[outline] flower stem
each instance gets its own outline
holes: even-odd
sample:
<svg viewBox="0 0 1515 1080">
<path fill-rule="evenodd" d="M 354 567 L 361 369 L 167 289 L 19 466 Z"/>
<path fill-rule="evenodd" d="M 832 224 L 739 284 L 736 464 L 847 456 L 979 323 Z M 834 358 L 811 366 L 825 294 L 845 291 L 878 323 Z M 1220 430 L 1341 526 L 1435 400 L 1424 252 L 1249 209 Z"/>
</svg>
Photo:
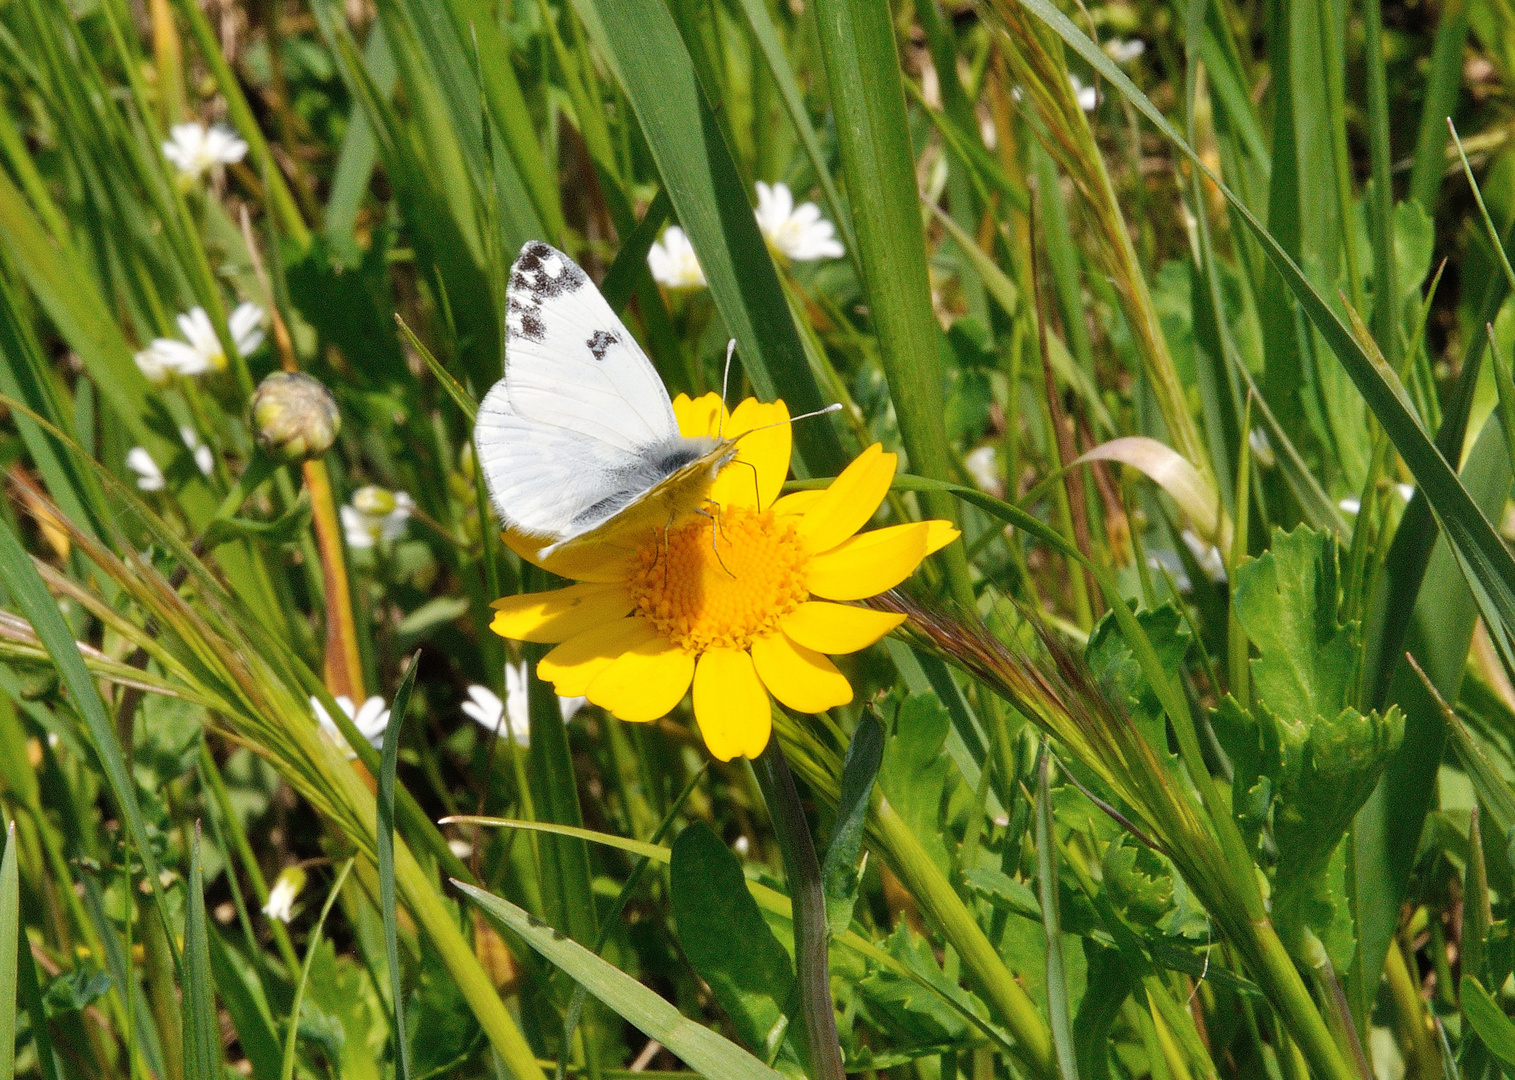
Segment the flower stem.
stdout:
<svg viewBox="0 0 1515 1080">
<path fill-rule="evenodd" d="M 753 763 L 782 853 L 794 911 L 794 943 L 801 1012 L 810 1063 L 818 1080 L 845 1080 L 830 988 L 827 921 L 818 859 L 791 772 L 775 736 Z"/>
</svg>

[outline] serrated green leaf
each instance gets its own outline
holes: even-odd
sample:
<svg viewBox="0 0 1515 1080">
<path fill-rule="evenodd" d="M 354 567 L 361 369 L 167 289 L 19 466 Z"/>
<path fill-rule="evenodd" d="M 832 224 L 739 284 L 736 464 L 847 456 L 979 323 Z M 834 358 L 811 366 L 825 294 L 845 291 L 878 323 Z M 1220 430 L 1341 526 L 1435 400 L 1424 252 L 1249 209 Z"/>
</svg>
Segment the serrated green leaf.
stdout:
<svg viewBox="0 0 1515 1080">
<path fill-rule="evenodd" d="M 904 700 L 890 724 L 878 777 L 879 788 L 908 826 L 942 874 L 950 872 L 951 860 L 942 836 L 942 813 L 950 794 L 948 786 L 956 777 L 943 750 L 950 725 L 950 716 L 937 699 L 913 694 Z"/>
</svg>

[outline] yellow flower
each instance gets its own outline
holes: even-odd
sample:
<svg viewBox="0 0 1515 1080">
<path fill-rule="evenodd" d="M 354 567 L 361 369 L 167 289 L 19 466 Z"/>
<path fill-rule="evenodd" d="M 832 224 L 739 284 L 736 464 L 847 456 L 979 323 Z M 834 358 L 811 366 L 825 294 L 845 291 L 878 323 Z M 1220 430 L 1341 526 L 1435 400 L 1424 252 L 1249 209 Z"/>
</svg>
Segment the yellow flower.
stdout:
<svg viewBox="0 0 1515 1080">
<path fill-rule="evenodd" d="M 716 478 L 704 510 L 643 536 L 622 536 L 576 546 L 540 560 L 533 540 L 507 532 L 504 539 L 520 556 L 579 584 L 498 600 L 492 629 L 506 638 L 557 645 L 539 663 L 537 673 L 562 696 L 582 696 L 625 721 L 646 722 L 665 716 L 693 688 L 693 709 L 706 745 L 721 760 L 761 754 L 771 733 L 771 696 L 797 712 L 820 712 L 852 701 L 851 685 L 826 656 L 865 649 L 903 622 L 903 616 L 838 603 L 870 597 L 900 584 L 930 554 L 954 540 L 959 532 L 944 520 L 910 523 L 855 535 L 872 517 L 889 489 L 898 460 L 876 444 L 865 451 L 826 489 L 780 495 L 789 467 L 791 438 L 787 406 L 745 400 L 728 414 L 716 394 L 693 400 L 681 394 L 673 404 L 683 436 L 751 433 L 739 442 L 736 457 Z"/>
</svg>

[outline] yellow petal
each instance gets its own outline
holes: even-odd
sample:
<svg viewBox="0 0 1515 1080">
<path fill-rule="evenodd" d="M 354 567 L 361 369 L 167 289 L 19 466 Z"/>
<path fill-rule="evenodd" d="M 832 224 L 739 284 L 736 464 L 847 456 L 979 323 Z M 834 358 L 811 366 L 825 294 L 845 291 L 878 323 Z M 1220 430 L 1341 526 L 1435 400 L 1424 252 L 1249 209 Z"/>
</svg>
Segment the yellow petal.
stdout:
<svg viewBox="0 0 1515 1080">
<path fill-rule="evenodd" d="M 853 695 L 849 682 L 825 656 L 792 641 L 781 632 L 753 640 L 751 648 L 753 661 L 764 685 L 783 704 L 799 712 L 816 713 L 851 702 Z"/>
<path fill-rule="evenodd" d="M 927 554 L 955 538 L 958 531 L 946 522 L 921 522 L 896 526 L 858 535 L 810 561 L 807 573 L 807 585 L 812 594 L 831 600 L 854 600 L 876 595 L 899 584 L 912 573 Z"/>
<path fill-rule="evenodd" d="M 712 392 L 694 400 L 681 392 L 672 403 L 680 434 L 686 437 L 714 436 L 727 415 L 718 394 Z"/>
<path fill-rule="evenodd" d="M 521 558 L 558 576 L 582 582 L 608 583 L 624 580 L 634 552 L 630 548 L 601 541 L 593 541 L 569 545 L 554 552 L 550 557 L 543 558 L 537 553 L 552 542 L 538 537 L 532 537 L 507 529 L 500 534 L 503 541 Z"/>
<path fill-rule="evenodd" d="M 625 652 L 651 640 L 662 640 L 650 621 L 640 618 L 622 619 L 587 630 L 569 639 L 547 653 L 538 664 L 537 671 L 539 678 L 552 684 L 559 695 L 567 697 L 584 696 L 590 683 Z"/>
<path fill-rule="evenodd" d="M 792 492 L 777 500 L 771 508 L 777 517 L 801 515 L 825 495 L 825 489 L 806 489 Z"/>
<path fill-rule="evenodd" d="M 712 488 L 711 498 L 719 503 L 760 508 L 771 506 L 778 497 L 789 471 L 792 433 L 787 406 L 783 402 L 765 403 L 749 398 L 741 402 L 731 414 L 722 433 L 727 438 L 738 438 L 736 458 L 723 469 Z"/>
<path fill-rule="evenodd" d="M 594 583 L 575 585 L 548 592 L 518 595 L 499 599 L 491 605 L 497 610 L 490 627 L 494 632 L 508 639 L 533 642 L 554 643 L 562 642 L 586 630 L 618 620 L 631 609 L 632 603 L 623 585 Z"/>
<path fill-rule="evenodd" d="M 887 494 L 897 466 L 897 455 L 884 453 L 880 444 L 875 443 L 856 458 L 825 491 L 823 496 L 807 508 L 797 529 L 811 552 L 818 553 L 828 551 L 853 535 L 869 521 Z"/>
<path fill-rule="evenodd" d="M 821 653 L 842 654 L 854 652 L 872 645 L 905 620 L 905 615 L 870 610 L 818 601 L 807 601 L 781 620 L 780 627 L 786 635 L 798 644 Z"/>
<path fill-rule="evenodd" d="M 754 660 L 744 651 L 736 649 L 713 649 L 701 655 L 693 678 L 693 705 L 700 731 L 711 754 L 724 762 L 740 755 L 754 759 L 764 750 L 771 733 L 771 707 L 769 698 L 754 668 Z"/>
<path fill-rule="evenodd" d="M 694 672 L 694 657 L 659 636 L 626 651 L 591 682 L 584 694 L 589 700 L 627 722 L 646 722 L 662 718 L 677 705 L 689 688 Z"/>
</svg>

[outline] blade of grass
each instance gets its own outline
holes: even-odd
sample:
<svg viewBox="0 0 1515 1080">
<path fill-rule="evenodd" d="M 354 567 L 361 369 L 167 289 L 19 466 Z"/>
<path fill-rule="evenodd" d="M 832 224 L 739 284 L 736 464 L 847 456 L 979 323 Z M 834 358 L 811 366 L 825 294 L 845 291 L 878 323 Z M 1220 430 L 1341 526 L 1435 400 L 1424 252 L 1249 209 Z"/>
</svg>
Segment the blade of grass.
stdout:
<svg viewBox="0 0 1515 1080">
<path fill-rule="evenodd" d="M 585 948 L 546 927 L 510 902 L 456 880 L 452 883 L 473 900 L 491 918 L 520 937 L 524 942 L 587 988 L 597 998 L 649 1037 L 664 1045 L 697 1073 L 726 1080 L 782 1080 L 782 1076 L 746 1051 L 715 1032 L 681 1015 L 676 1007 L 628 975 L 598 957 Z"/>
<path fill-rule="evenodd" d="M 404 1017 L 404 984 L 399 960 L 394 865 L 394 791 L 401 733 L 419 665 L 420 653 L 419 649 L 412 657 L 393 700 L 390 721 L 385 733 L 377 802 L 377 822 L 376 843 L 386 958 L 391 981 L 392 1033 L 395 1045 L 395 1080 L 408 1080 L 411 1071 L 410 1054 Z"/>
<path fill-rule="evenodd" d="M 932 309 L 924 232 L 898 55 L 889 9 L 870 0 L 817 0 L 816 23 L 834 112 L 844 175 L 851 203 L 868 209 L 854 220 L 866 302 L 912 471 L 944 481 L 953 475 L 946 430 L 939 327 Z M 963 547 L 955 544 L 942 554 L 954 600 L 968 612 L 977 610 Z M 957 508 L 949 497 L 931 492 L 925 497 L 926 511 L 933 517 L 956 521 Z"/>
<path fill-rule="evenodd" d="M 26 940 L 21 931 L 20 914 L 19 879 L 15 823 L 8 823 L 3 859 L 0 863 L 0 1080 L 13 1080 L 15 1072 L 15 1041 L 16 1031 L 18 946 Z"/>
<path fill-rule="evenodd" d="M 307 942 L 305 955 L 290 1010 L 289 1027 L 285 1045 L 282 1065 L 281 1080 L 293 1080 L 300 1029 L 300 1015 L 313 961 L 320 946 L 325 921 L 355 863 L 355 858 L 349 858 L 344 862 L 328 894 Z"/>
<path fill-rule="evenodd" d="M 191 867 L 184 918 L 183 969 L 184 1048 L 183 1052 L 186 1080 L 219 1080 L 222 1072 L 221 1040 L 216 1017 L 214 983 L 210 968 L 207 919 L 204 903 L 203 869 L 200 852 L 201 836 L 200 823 L 196 820 L 191 847 Z"/>
<path fill-rule="evenodd" d="M 1445 168 L 1446 122 L 1456 110 L 1463 74 L 1463 53 L 1470 26 L 1470 12 L 1472 5 L 1465 0 L 1451 0 L 1442 7 L 1433 45 L 1408 193 L 1429 214 L 1434 214 Z"/>
<path fill-rule="evenodd" d="M 1044 742 L 1038 765 L 1035 821 L 1038 891 L 1046 949 L 1046 965 L 1049 1023 L 1060 1076 L 1064 1080 L 1079 1080 L 1072 1031 L 1059 911 L 1057 853 L 1053 837 L 1051 798 L 1049 784 L 1050 758 Z"/>
</svg>

